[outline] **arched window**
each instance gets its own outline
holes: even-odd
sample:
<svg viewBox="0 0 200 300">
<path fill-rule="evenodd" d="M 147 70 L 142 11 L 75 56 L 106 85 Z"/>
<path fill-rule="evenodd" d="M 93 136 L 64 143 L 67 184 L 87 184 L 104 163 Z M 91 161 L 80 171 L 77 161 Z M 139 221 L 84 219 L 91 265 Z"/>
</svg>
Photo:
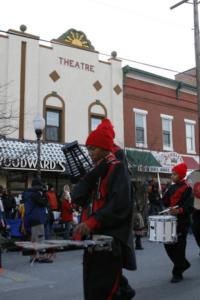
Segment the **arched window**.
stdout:
<svg viewBox="0 0 200 300">
<path fill-rule="evenodd" d="M 89 128 L 89 132 L 96 129 L 96 128 L 101 122 L 104 118 L 107 118 L 107 111 L 104 105 L 98 100 L 95 101 L 97 102 L 94 102 L 89 106 L 88 111 Z"/>
<path fill-rule="evenodd" d="M 44 99 L 44 107 L 43 111 L 45 122 L 45 130 L 44 137 L 45 141 L 52 142 L 57 142 L 64 143 L 65 139 L 65 124 L 64 122 L 65 118 L 64 113 L 65 115 L 65 104 L 63 100 L 60 96 L 55 93 L 54 93 L 47 95 Z"/>
</svg>

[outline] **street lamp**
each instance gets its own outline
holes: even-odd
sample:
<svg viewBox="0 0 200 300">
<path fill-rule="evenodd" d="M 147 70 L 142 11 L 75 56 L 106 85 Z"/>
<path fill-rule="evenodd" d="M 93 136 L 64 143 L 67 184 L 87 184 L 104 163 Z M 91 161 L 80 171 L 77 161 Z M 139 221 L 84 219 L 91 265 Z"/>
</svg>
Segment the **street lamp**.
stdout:
<svg viewBox="0 0 200 300">
<path fill-rule="evenodd" d="M 33 121 L 34 127 L 35 132 L 37 137 L 37 174 L 38 178 L 41 178 L 41 169 L 40 165 L 41 151 L 41 138 L 43 130 L 45 126 L 45 121 L 43 117 L 38 113 L 37 113 Z"/>
</svg>

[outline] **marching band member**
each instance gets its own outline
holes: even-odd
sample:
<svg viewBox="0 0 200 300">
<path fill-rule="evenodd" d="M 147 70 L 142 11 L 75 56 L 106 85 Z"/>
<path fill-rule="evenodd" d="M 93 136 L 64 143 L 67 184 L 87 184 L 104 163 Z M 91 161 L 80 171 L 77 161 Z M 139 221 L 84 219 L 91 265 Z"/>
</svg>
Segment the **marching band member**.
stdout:
<svg viewBox="0 0 200 300">
<path fill-rule="evenodd" d="M 163 201 L 166 207 L 169 207 L 169 214 L 173 215 L 177 217 L 177 233 L 178 239 L 176 243 L 170 244 L 164 244 L 167 253 L 174 265 L 172 272 L 172 277 L 171 282 L 174 283 L 181 282 L 183 279 L 182 273 L 187 270 L 191 266 L 185 255 L 186 247 L 186 239 L 188 230 L 190 223 L 190 214 L 192 209 L 193 203 L 192 189 L 189 185 L 184 178 L 187 172 L 187 167 L 185 163 L 181 163 L 172 168 L 172 179 L 173 183 L 166 192 L 163 198 Z M 178 208 L 173 208 L 176 206 Z"/>
<path fill-rule="evenodd" d="M 95 167 L 77 184 L 72 192 L 72 201 L 83 208 L 81 223 L 75 228 L 74 235 L 83 238 L 87 236 L 103 235 L 112 238 L 112 246 L 110 251 L 94 246 L 84 250 L 83 265 L 84 300 L 88 300 L 120 300 L 131 299 L 135 293 L 130 297 L 126 297 L 120 287 L 120 283 L 123 267 L 133 271 L 136 267 L 133 247 L 132 228 L 132 207 L 130 181 L 124 165 L 112 154 L 113 142 L 113 136 L 109 129 L 100 127 L 90 133 L 87 139 L 86 144 L 90 155 L 95 165 Z"/>
<path fill-rule="evenodd" d="M 113 145 L 112 149 L 112 153 L 115 155 L 116 159 L 123 163 L 127 172 L 128 177 L 132 175 L 129 170 L 128 168 L 128 164 L 124 150 L 118 145 L 114 142 Z M 121 291 L 124 296 L 125 299 L 131 299 L 135 293 L 134 289 L 131 287 L 129 283 L 127 278 L 125 277 L 123 273 L 121 275 L 120 283 L 119 283 Z M 105 128 L 109 131 L 112 136 L 113 140 L 115 139 L 115 133 L 114 128 L 112 124 L 109 119 L 106 118 L 102 120 L 102 122 L 98 125 L 98 129 Z M 135 192 L 131 182 L 131 199 L 133 202 L 133 211 L 135 210 L 135 206 L 136 202 Z"/>
</svg>

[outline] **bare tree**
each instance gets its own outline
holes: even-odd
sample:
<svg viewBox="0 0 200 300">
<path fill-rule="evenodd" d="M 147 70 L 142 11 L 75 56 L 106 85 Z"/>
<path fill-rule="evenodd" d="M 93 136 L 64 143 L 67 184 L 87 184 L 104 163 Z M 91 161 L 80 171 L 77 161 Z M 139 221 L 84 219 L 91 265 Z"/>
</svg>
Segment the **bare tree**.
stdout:
<svg viewBox="0 0 200 300">
<path fill-rule="evenodd" d="M 0 137 L 6 137 L 10 135 L 17 130 L 18 130 L 18 127 L 19 113 L 15 111 L 13 107 L 14 103 L 12 100 L 11 101 L 7 95 L 7 92 L 8 84 L 1 85 L 0 83 Z"/>
</svg>

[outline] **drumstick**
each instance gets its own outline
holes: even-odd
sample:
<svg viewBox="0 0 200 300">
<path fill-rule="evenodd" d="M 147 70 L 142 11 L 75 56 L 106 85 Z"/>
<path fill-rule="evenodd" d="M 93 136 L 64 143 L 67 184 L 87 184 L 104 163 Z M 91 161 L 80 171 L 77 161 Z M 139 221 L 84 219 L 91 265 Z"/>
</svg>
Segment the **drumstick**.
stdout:
<svg viewBox="0 0 200 300">
<path fill-rule="evenodd" d="M 175 209 L 179 207 L 178 205 L 176 206 L 174 206 L 164 210 L 160 212 L 159 211 L 159 215 L 167 212 L 170 211 L 171 208 Z"/>
</svg>

